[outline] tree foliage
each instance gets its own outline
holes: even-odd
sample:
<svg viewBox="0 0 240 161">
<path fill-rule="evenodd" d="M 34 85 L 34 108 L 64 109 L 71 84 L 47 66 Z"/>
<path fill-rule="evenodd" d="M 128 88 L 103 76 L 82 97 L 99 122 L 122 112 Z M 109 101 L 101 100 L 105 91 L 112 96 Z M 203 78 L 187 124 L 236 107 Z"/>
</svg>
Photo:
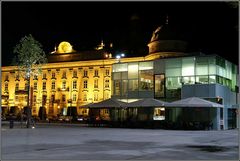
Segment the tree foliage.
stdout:
<svg viewBox="0 0 240 161">
<path fill-rule="evenodd" d="M 14 47 L 14 51 L 13 52 L 17 54 L 15 58 L 14 59 L 15 62 L 18 67 L 20 74 L 21 74 L 25 77 L 29 77 L 28 78 L 32 75 L 36 75 L 40 73 L 43 64 L 47 63 L 47 59 L 45 53 L 42 48 L 42 46 L 38 41 L 34 39 L 32 35 L 31 34 L 27 36 L 25 36 L 23 37 L 18 44 Z"/>
</svg>

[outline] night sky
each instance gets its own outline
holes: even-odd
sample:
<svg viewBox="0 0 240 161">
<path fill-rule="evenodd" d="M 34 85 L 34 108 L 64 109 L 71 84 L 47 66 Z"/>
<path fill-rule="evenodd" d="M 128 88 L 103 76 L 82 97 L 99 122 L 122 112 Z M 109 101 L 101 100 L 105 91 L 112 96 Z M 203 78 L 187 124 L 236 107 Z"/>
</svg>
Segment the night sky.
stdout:
<svg viewBox="0 0 240 161">
<path fill-rule="evenodd" d="M 2 18 L 1 16 L 2 32 L 2 66 L 9 65 L 12 60 L 14 47 L 24 35 L 32 34 L 34 38 L 41 43 L 46 54 L 54 50 L 54 46 L 59 44 L 62 41 L 69 41 L 77 51 L 90 50 L 97 46 L 102 40 L 107 43 L 113 42 L 115 53 L 125 51 L 128 57 L 146 55 L 148 50 L 147 45 L 151 38 L 153 31 L 159 26 L 165 23 L 167 14 L 169 18 L 169 24 L 175 28 L 184 35 L 184 39 L 188 41 L 191 45 L 190 50 L 195 51 L 200 51 L 207 54 L 217 54 L 222 56 L 236 64 L 238 63 L 238 35 L 239 37 L 238 27 L 239 21 L 238 4 L 217 1 L 213 2 L 125 2 L 32 2 L 1 2 Z"/>
</svg>

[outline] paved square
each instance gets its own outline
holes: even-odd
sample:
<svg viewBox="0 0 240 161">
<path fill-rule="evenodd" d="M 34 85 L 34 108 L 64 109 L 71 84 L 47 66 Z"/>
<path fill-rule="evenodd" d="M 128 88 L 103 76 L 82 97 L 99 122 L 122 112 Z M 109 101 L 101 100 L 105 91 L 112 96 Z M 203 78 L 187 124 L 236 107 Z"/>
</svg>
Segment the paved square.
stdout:
<svg viewBox="0 0 240 161">
<path fill-rule="evenodd" d="M 182 131 L 172 130 L 150 129 L 97 128 L 89 127 L 83 127 L 70 125 L 66 126 L 53 126 L 39 125 L 34 129 L 29 129 L 17 127 L 10 129 L 6 126 L 2 126 L 1 133 L 2 155 L 2 159 L 21 159 L 25 160 L 29 159 L 36 160 L 56 160 L 60 159 L 75 160 L 105 160 L 109 159 L 116 160 L 132 160 L 159 160 L 166 159 L 183 160 L 187 159 L 192 160 L 199 160 L 203 159 L 212 160 L 216 160 L 220 159 L 227 160 L 238 160 L 238 130 L 214 131 Z"/>
</svg>

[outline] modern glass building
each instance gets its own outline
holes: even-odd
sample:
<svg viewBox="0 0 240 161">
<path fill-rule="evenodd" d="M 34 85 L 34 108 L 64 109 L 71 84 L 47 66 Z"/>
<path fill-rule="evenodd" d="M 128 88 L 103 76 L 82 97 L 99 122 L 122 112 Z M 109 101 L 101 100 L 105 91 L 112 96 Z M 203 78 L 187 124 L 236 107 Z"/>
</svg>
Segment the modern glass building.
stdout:
<svg viewBox="0 0 240 161">
<path fill-rule="evenodd" d="M 110 98 L 116 98 L 124 101 L 129 102 L 143 98 L 155 98 L 166 102 L 170 102 L 191 97 L 197 97 L 222 104 L 225 108 L 213 108 L 209 109 L 195 108 L 167 108 L 163 107 L 153 108 L 147 120 L 154 121 L 170 121 L 177 124 L 187 118 L 192 121 L 199 122 L 206 121 L 207 116 L 213 124 L 213 129 L 228 129 L 237 127 L 236 106 L 238 103 L 238 69 L 236 65 L 217 55 L 209 55 L 199 52 L 187 52 L 188 43 L 184 41 L 176 34 L 171 30 L 171 26 L 165 24 L 155 30 L 148 45 L 149 49 L 149 53 L 145 56 L 141 57 L 134 57 L 112 58 L 113 53 L 105 50 L 103 41 L 95 51 L 90 51 L 78 52 L 73 50 L 71 44 L 67 42 L 60 43 L 57 49 L 48 55 L 48 64 L 44 65 L 42 74 L 31 79 L 31 102 L 32 114 L 38 116 L 41 107 L 45 107 L 48 118 L 60 115 L 67 115 L 67 111 L 69 107 L 76 107 L 77 115 L 89 115 L 89 109 L 82 107 L 87 104 L 100 102 Z M 15 114 L 19 113 L 27 103 L 26 80 L 18 76 L 17 66 L 7 66 L 2 68 L 2 114 L 6 114 L 12 110 Z M 143 121 L 142 116 L 150 111 L 136 107 L 122 113 L 132 113 Z M 99 113 L 102 117 L 112 119 L 109 117 L 110 111 L 103 108 Z"/>
</svg>

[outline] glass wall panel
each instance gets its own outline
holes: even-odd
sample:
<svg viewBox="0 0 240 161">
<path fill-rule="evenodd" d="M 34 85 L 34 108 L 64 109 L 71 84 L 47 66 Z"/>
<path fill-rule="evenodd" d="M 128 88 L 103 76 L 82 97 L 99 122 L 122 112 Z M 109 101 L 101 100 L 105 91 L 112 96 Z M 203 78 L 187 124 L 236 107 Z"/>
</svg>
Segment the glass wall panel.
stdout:
<svg viewBox="0 0 240 161">
<path fill-rule="evenodd" d="M 113 72 L 120 72 L 127 71 L 128 70 L 127 65 L 127 63 L 122 63 L 120 64 L 114 64 L 113 67 Z"/>
<path fill-rule="evenodd" d="M 129 63 L 128 66 L 128 79 L 137 79 L 138 77 L 138 63 Z"/>
<path fill-rule="evenodd" d="M 232 66 L 230 62 L 226 61 L 226 78 L 231 79 L 232 75 Z"/>
<path fill-rule="evenodd" d="M 195 84 L 195 77 L 183 77 L 182 79 L 182 83 L 185 84 Z"/>
<path fill-rule="evenodd" d="M 149 70 L 153 69 L 153 62 L 151 61 L 147 61 L 149 62 L 139 62 L 139 70 Z"/>
<path fill-rule="evenodd" d="M 196 75 L 208 75 L 208 57 L 200 57 L 196 59 Z"/>
<path fill-rule="evenodd" d="M 209 75 L 216 75 L 217 71 L 216 73 L 216 65 L 212 64 L 209 64 Z"/>
<path fill-rule="evenodd" d="M 209 82 L 210 84 L 213 83 L 211 84 L 216 83 L 216 76 L 214 75 L 210 75 L 209 78 Z"/>
<path fill-rule="evenodd" d="M 129 85 L 128 88 L 129 86 L 129 91 L 137 91 L 138 89 L 138 80 L 136 79 L 134 80 L 129 80 Z"/>
<path fill-rule="evenodd" d="M 121 72 L 121 79 L 128 79 L 128 72 Z"/>
<path fill-rule="evenodd" d="M 166 80 L 166 85 L 167 89 L 176 89 L 181 87 L 181 78 L 179 77 L 168 77 Z"/>
<path fill-rule="evenodd" d="M 192 58 L 182 58 L 182 76 L 193 76 L 195 74 L 194 69 L 194 64 L 195 66 L 194 61 L 194 57 L 190 57 Z"/>
<path fill-rule="evenodd" d="M 121 79 L 121 73 L 119 72 L 117 73 L 113 73 L 113 79 L 116 80 Z"/>
<path fill-rule="evenodd" d="M 177 76 L 181 76 L 181 68 L 169 68 L 171 69 L 166 69 L 166 73 L 165 71 L 166 77 L 169 77 L 174 76 L 172 77 Z"/>
<path fill-rule="evenodd" d="M 165 65 L 166 68 L 181 68 L 182 65 L 181 58 L 176 58 L 178 59 L 169 59 L 164 62 L 166 62 Z"/>
<path fill-rule="evenodd" d="M 205 76 L 196 76 L 196 83 L 203 84 L 208 84 L 208 76 L 207 75 Z"/>
<path fill-rule="evenodd" d="M 162 75 L 155 75 L 155 98 L 158 98 L 165 97 L 165 79 L 164 81 L 165 77 L 164 74 L 160 74 Z"/>
<path fill-rule="evenodd" d="M 118 80 L 114 80 L 114 95 L 119 96 L 120 96 L 120 82 L 122 81 Z"/>
<path fill-rule="evenodd" d="M 141 70 L 143 71 L 139 71 L 140 77 L 139 76 L 140 80 L 140 83 L 139 90 L 144 91 L 154 90 L 153 89 L 153 70 Z"/>
<path fill-rule="evenodd" d="M 127 96 L 128 86 L 128 80 L 122 80 L 122 96 Z"/>
</svg>

